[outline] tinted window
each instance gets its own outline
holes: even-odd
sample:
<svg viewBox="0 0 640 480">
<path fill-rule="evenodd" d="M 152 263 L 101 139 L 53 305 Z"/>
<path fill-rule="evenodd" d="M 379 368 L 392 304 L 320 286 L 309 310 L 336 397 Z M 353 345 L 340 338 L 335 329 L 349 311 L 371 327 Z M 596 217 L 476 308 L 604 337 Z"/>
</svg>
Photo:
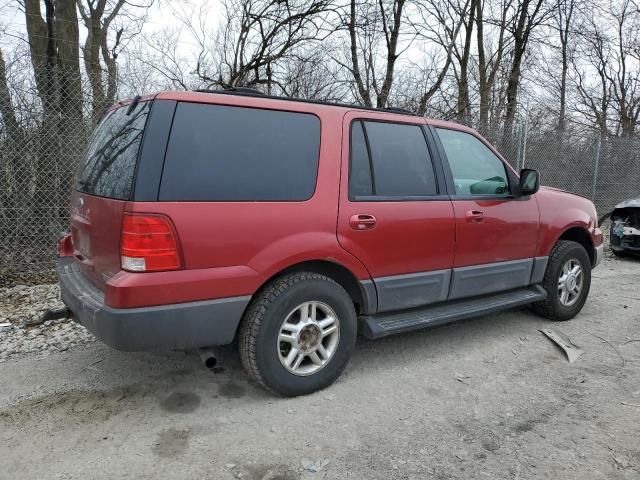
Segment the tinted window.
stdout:
<svg viewBox="0 0 640 480">
<path fill-rule="evenodd" d="M 437 132 L 443 146 L 453 177 L 456 194 L 463 195 L 509 195 L 509 189 L 505 165 L 485 144 L 473 135 L 460 131 L 437 128 Z"/>
<path fill-rule="evenodd" d="M 84 162 L 81 166 L 76 179 L 76 189 L 87 194 L 124 200 L 129 199 L 135 172 L 136 162 L 144 128 L 150 107 L 151 102 L 141 102 L 127 116 L 128 106 L 121 107 L 110 113 L 103 119 L 96 129 L 89 143 Z"/>
<path fill-rule="evenodd" d="M 317 117 L 307 114 L 237 107 L 186 103 L 180 103 L 177 107 L 169 140 L 159 196 L 160 200 L 227 201 L 299 201 L 308 199 L 314 194 L 317 173 L 320 139 L 320 123 Z"/>
<path fill-rule="evenodd" d="M 369 144 L 373 169 L 374 196 L 421 196 L 437 194 L 437 187 L 433 168 L 423 131 L 420 126 L 414 125 L 376 122 L 364 122 L 365 131 Z"/>
<path fill-rule="evenodd" d="M 349 178 L 350 182 L 349 191 L 350 195 L 355 196 L 363 196 L 372 195 L 372 185 L 370 164 L 367 146 L 361 122 L 353 122 L 351 128 L 351 147 L 350 158 L 351 158 Z"/>
</svg>

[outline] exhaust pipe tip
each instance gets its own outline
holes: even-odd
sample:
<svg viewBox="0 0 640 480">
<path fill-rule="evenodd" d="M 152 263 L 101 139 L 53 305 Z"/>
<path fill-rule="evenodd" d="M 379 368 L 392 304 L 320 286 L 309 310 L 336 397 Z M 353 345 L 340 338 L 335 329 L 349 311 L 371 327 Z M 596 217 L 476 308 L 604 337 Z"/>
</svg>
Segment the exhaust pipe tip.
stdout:
<svg viewBox="0 0 640 480">
<path fill-rule="evenodd" d="M 202 362 L 205 367 L 210 370 L 214 369 L 217 365 L 217 358 L 215 354 L 211 350 L 207 349 L 199 349 L 198 352 Z"/>
</svg>

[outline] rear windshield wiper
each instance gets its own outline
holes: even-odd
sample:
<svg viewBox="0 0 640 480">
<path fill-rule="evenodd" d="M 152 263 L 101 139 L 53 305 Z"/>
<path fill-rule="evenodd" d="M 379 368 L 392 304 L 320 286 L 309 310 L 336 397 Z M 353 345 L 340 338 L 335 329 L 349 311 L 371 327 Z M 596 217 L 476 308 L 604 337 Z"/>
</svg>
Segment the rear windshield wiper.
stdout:
<svg viewBox="0 0 640 480">
<path fill-rule="evenodd" d="M 129 116 L 134 109 L 135 109 L 139 102 L 141 98 L 141 96 L 140 95 L 136 95 L 133 99 L 127 110 L 125 115 L 128 116 Z"/>
</svg>

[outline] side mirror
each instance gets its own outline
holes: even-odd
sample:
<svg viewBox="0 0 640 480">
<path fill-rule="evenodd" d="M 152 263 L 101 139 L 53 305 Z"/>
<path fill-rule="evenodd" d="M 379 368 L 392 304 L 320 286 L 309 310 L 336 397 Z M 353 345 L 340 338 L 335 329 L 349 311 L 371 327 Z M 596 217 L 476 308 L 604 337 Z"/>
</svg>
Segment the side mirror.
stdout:
<svg viewBox="0 0 640 480">
<path fill-rule="evenodd" d="M 519 188 L 520 196 L 523 196 L 535 194 L 539 190 L 540 184 L 540 175 L 539 171 L 531 169 L 522 169 L 520 173 Z"/>
</svg>

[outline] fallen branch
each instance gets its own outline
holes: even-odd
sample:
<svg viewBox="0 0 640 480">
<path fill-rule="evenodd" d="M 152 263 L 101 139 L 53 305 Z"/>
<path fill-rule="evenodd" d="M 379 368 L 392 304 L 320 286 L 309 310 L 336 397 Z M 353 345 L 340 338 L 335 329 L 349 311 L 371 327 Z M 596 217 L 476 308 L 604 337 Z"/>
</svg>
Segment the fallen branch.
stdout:
<svg viewBox="0 0 640 480">
<path fill-rule="evenodd" d="M 625 359 L 620 352 L 611 342 L 604 338 L 598 335 L 588 331 L 582 330 L 580 330 L 595 337 L 606 343 L 615 351 L 622 361 L 622 367 L 626 367 L 626 361 Z"/>
</svg>

